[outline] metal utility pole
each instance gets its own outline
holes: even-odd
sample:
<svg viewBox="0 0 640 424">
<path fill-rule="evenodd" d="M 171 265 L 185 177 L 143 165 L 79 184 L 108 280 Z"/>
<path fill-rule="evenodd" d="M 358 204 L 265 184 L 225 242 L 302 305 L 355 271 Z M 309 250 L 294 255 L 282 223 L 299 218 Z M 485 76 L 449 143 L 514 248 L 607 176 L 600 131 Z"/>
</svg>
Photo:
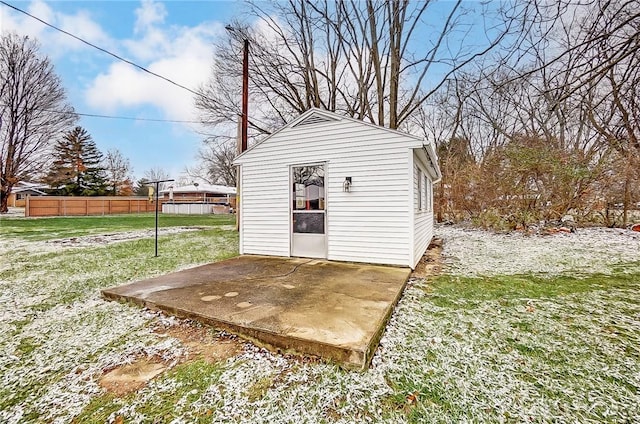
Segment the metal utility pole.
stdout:
<svg viewBox="0 0 640 424">
<path fill-rule="evenodd" d="M 158 205 L 159 201 L 158 202 L 159 190 L 159 184 L 165 182 L 172 182 L 176 180 L 172 179 L 167 179 L 169 180 L 164 180 L 152 181 L 148 182 L 151 184 L 155 184 L 155 257 L 158 257 L 158 219 L 159 209 Z"/>
</svg>

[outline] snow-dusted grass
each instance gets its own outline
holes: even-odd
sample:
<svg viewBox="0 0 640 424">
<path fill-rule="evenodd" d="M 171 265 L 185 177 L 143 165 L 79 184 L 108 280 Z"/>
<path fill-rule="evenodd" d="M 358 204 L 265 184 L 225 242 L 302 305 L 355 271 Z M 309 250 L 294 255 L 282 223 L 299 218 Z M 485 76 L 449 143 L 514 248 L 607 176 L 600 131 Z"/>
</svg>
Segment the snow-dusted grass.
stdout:
<svg viewBox="0 0 640 424">
<path fill-rule="evenodd" d="M 551 235 L 526 235 L 520 232 L 502 233 L 491 233 L 465 228 L 443 226 L 438 229 L 439 236 L 445 239 L 446 247 L 444 253 L 448 266 L 448 273 L 467 276 L 489 276 L 523 274 L 556 275 L 564 273 L 579 274 L 612 273 L 616 264 L 640 261 L 640 233 L 624 229 L 592 228 L 578 229 L 576 233 L 562 233 Z"/>
<path fill-rule="evenodd" d="M 209 422 L 304 423 L 329 422 L 635 422 L 640 421 L 640 242 L 635 234 L 617 230 L 581 230 L 573 235 L 524 237 L 453 228 L 437 228 L 438 235 L 444 239 L 445 274 L 433 280 L 411 280 L 387 328 L 370 369 L 363 372 L 345 371 L 334 365 L 288 359 L 250 345 L 228 361 L 210 364 L 200 360 L 176 364 L 186 353 L 179 341 L 150 332 L 150 323 L 160 318 L 136 307 L 100 300 L 97 289 L 227 256 L 236 250 L 236 233 L 224 227 L 213 230 L 162 237 L 161 251 L 174 253 L 151 259 L 152 239 L 86 248 L 63 248 L 53 252 L 29 253 L 29 243 L 1 258 L 0 269 L 0 353 L 0 422 L 161 422 L 174 423 Z M 161 356 L 175 366 L 135 393 L 119 398 L 105 392 L 96 382 L 103 371 L 142 355 Z"/>
<path fill-rule="evenodd" d="M 387 377 L 398 393 L 398 403 L 402 405 L 405 393 L 418 393 L 418 405 L 409 412 L 415 422 L 453 422 L 473 419 L 485 422 L 550 422 L 637 422 L 640 417 L 640 301 L 637 274 L 634 282 L 626 281 L 626 288 L 587 291 L 555 297 L 533 298 L 529 296 L 504 299 L 485 300 L 482 296 L 459 299 L 455 291 L 440 293 L 439 289 L 460 283 L 451 280 L 437 281 L 433 287 L 417 280 L 408 290 L 391 324 L 395 331 L 389 331 L 383 341 L 385 349 L 381 366 L 386 367 Z M 435 293 L 438 301 L 431 300 Z"/>
<path fill-rule="evenodd" d="M 0 236 L 7 240 L 20 239 L 29 241 L 58 239 L 136 230 L 146 230 L 153 229 L 155 225 L 155 213 L 144 213 L 142 214 L 63 217 L 23 218 L 16 218 L 9 215 L 0 215 Z M 159 218 L 159 227 L 177 227 L 185 225 L 192 227 L 203 227 L 225 225 L 234 223 L 235 217 L 228 215 L 183 215 L 161 214 Z"/>
<path fill-rule="evenodd" d="M 160 257 L 153 258 L 154 242 L 150 238 L 107 245 L 103 247 L 42 249 L 43 242 L 29 242 L 16 236 L 3 237 L 0 265 L 0 355 L 0 422 L 17 423 L 33 421 L 66 422 L 83 410 L 92 398 L 104 392 L 97 384 L 97 379 L 104 370 L 131 360 L 141 354 L 163 355 L 166 360 L 179 357 L 183 349 L 176 339 L 162 339 L 153 334 L 148 324 L 155 317 L 135 307 L 101 300 L 99 289 L 157 275 L 173 270 L 234 256 L 238 250 L 236 233 L 226 227 L 232 222 L 228 218 L 222 226 L 200 231 L 161 237 L 159 245 Z M 11 220 L 3 220 L 3 233 L 10 233 Z M 9 249 L 17 244 L 19 249 Z"/>
</svg>

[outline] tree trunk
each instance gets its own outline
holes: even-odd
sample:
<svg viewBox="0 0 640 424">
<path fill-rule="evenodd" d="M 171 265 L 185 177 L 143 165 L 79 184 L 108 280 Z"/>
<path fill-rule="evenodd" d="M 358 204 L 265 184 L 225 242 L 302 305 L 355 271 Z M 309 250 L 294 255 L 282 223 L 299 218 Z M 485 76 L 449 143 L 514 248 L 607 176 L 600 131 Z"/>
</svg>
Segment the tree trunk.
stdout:
<svg viewBox="0 0 640 424">
<path fill-rule="evenodd" d="M 398 125 L 398 112 L 400 65 L 400 51 L 402 39 L 403 21 L 400 15 L 406 9 L 406 1 L 401 5 L 399 0 L 393 0 L 388 3 L 389 11 L 389 20 L 390 66 L 389 74 L 390 78 L 389 85 L 389 128 L 397 129 Z"/>
<path fill-rule="evenodd" d="M 0 213 L 7 213 L 8 211 L 8 200 L 12 190 L 12 186 L 8 186 L 1 189 L 0 190 Z"/>
<path fill-rule="evenodd" d="M 628 223 L 628 211 L 631 201 L 631 181 L 630 183 L 631 178 L 630 165 L 629 161 L 627 161 L 625 173 L 624 193 L 623 206 L 623 217 L 622 228 L 626 228 Z"/>
<path fill-rule="evenodd" d="M 369 26 L 371 41 L 371 51 L 372 65 L 374 69 L 374 73 L 376 85 L 377 104 L 378 114 L 378 120 L 377 125 L 384 126 L 384 91 L 383 72 L 378 43 L 379 38 L 377 32 L 378 30 L 376 20 L 376 11 L 371 0 L 367 0 L 367 9 L 369 21 Z"/>
</svg>

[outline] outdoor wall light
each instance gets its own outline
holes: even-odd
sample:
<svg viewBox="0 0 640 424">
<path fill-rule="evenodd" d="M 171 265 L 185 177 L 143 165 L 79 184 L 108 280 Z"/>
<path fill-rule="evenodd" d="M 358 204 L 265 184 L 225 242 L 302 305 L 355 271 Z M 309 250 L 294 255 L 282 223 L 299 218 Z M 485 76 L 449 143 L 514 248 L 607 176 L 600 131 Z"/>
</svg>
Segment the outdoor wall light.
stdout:
<svg viewBox="0 0 640 424">
<path fill-rule="evenodd" d="M 346 177 L 343 183 L 343 191 L 346 192 L 350 192 L 351 187 L 352 183 L 352 177 Z"/>
</svg>

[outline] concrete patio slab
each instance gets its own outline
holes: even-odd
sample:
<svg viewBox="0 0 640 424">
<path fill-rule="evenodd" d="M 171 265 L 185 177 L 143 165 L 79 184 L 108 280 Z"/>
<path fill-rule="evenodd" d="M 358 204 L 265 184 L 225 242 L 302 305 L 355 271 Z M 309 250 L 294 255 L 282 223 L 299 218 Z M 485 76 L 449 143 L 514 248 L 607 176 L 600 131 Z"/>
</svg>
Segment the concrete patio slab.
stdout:
<svg viewBox="0 0 640 424">
<path fill-rule="evenodd" d="M 190 318 L 239 335 L 279 351 L 293 351 L 327 358 L 351 367 L 363 368 L 367 366 L 381 335 L 387 320 L 400 296 L 411 271 L 405 268 L 335 262 L 300 258 L 283 258 L 259 256 L 241 256 L 236 258 L 209 264 L 138 282 L 103 290 L 103 296 L 109 299 L 130 301 L 155 309 L 159 309 L 180 317 Z"/>
</svg>

